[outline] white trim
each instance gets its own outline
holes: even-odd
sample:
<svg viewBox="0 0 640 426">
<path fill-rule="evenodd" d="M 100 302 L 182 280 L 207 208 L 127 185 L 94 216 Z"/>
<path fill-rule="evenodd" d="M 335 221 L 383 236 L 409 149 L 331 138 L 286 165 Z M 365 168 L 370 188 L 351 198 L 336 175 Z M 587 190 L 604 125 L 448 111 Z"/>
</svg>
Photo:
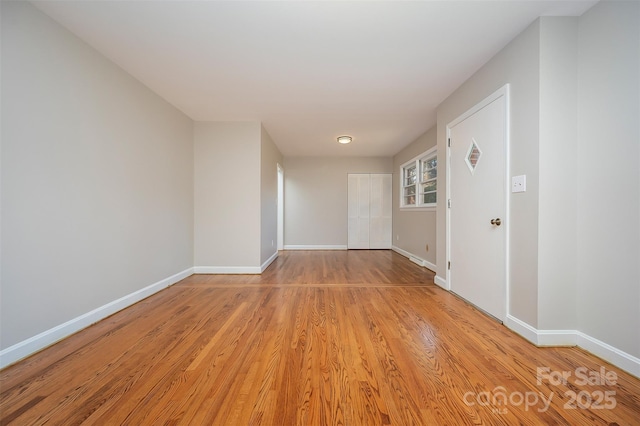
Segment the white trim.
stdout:
<svg viewBox="0 0 640 426">
<path fill-rule="evenodd" d="M 640 378 L 640 358 L 636 357 L 588 335 L 576 330 L 577 338 L 577 344 L 584 349 L 593 354 Z"/>
<path fill-rule="evenodd" d="M 284 248 L 286 250 L 347 250 L 347 245 L 285 245 Z"/>
<path fill-rule="evenodd" d="M 52 328 L 0 351 L 0 368 L 3 368 L 37 352 L 95 323 L 148 297 L 168 287 L 193 274 L 193 268 L 189 268 L 183 271 L 113 301 Z"/>
<path fill-rule="evenodd" d="M 432 271 L 432 272 L 436 272 L 436 265 L 426 260 L 423 260 L 423 266 L 428 269 Z"/>
<path fill-rule="evenodd" d="M 261 274 L 279 255 L 277 249 L 260 267 L 254 266 L 198 266 L 194 267 L 194 274 Z"/>
<path fill-rule="evenodd" d="M 511 97 L 510 84 L 507 84 L 500 89 L 503 93 L 505 100 L 505 142 L 505 168 L 504 172 L 505 180 L 505 210 L 504 214 L 506 222 L 505 237 L 505 261 L 504 265 L 505 281 L 505 300 L 504 313 L 505 317 L 510 314 L 510 286 L 511 282 L 510 278 L 511 250 L 511 195 L 510 186 L 511 164 L 510 160 L 511 156 Z"/>
<path fill-rule="evenodd" d="M 194 269 L 194 274 L 261 274 L 261 267 L 257 266 L 234 266 L 230 267 L 220 266 L 195 266 Z"/>
<path fill-rule="evenodd" d="M 508 315 L 504 325 L 537 346 L 578 346 L 610 363 L 635 376 L 640 378 L 640 358 L 636 357 L 584 333 L 576 330 L 538 330 L 530 325 L 510 315 Z"/>
<path fill-rule="evenodd" d="M 415 255 L 396 246 L 392 246 L 390 249 L 407 258 L 420 266 L 424 267 L 434 272 L 436 271 L 436 265 Z"/>
<path fill-rule="evenodd" d="M 537 330 L 537 346 L 577 346 L 577 335 L 575 330 Z"/>
<path fill-rule="evenodd" d="M 437 275 L 434 278 L 434 283 L 444 289 L 448 291 L 450 291 L 446 279 Z"/>
<path fill-rule="evenodd" d="M 538 330 L 521 320 L 508 314 L 503 324 L 510 329 L 523 337 L 527 340 L 535 345 L 538 345 Z"/>
<path fill-rule="evenodd" d="M 438 208 L 434 205 L 430 207 L 422 206 L 424 207 L 416 207 L 408 206 L 400 207 L 401 212 L 402 211 L 421 212 L 435 212 Z"/>
<path fill-rule="evenodd" d="M 260 273 L 264 272 L 270 265 L 273 261 L 275 261 L 279 254 L 277 250 L 273 255 L 262 264 L 260 270 L 261 268 Z"/>
<path fill-rule="evenodd" d="M 391 249 L 401 255 L 407 258 L 410 258 L 415 255 L 398 247 L 394 245 L 392 245 Z"/>
<path fill-rule="evenodd" d="M 282 166 L 277 162 L 277 206 L 277 250 L 284 250 L 284 170 Z"/>
</svg>

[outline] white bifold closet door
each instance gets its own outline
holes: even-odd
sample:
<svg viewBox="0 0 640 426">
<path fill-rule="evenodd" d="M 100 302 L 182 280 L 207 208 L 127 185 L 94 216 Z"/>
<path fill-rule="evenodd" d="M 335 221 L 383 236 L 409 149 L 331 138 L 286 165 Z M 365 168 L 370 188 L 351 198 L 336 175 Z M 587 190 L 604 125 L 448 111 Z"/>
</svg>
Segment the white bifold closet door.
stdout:
<svg viewBox="0 0 640 426">
<path fill-rule="evenodd" d="M 348 174 L 348 249 L 390 249 L 392 241 L 392 174 Z"/>
</svg>

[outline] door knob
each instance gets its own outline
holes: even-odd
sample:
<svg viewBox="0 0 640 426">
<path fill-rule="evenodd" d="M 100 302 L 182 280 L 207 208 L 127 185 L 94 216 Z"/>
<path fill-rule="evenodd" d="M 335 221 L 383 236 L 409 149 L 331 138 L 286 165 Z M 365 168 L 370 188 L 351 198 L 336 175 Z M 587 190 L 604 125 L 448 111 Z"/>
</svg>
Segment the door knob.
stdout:
<svg viewBox="0 0 640 426">
<path fill-rule="evenodd" d="M 489 222 L 493 225 L 500 226 L 501 224 L 501 219 L 499 218 L 495 218 L 497 219 L 493 219 Z"/>
</svg>

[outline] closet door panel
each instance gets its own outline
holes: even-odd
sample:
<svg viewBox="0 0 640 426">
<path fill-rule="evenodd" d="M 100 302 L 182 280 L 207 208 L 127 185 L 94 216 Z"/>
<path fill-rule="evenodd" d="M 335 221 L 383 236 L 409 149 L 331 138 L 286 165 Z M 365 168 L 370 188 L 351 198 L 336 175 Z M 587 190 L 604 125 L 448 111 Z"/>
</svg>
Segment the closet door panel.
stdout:
<svg viewBox="0 0 640 426">
<path fill-rule="evenodd" d="M 348 249 L 368 249 L 369 245 L 370 211 L 369 207 L 370 199 L 370 177 L 366 174 L 348 174 Z"/>
<path fill-rule="evenodd" d="M 374 249 L 387 249 L 391 248 L 392 238 L 392 176 L 389 174 L 370 174 L 370 218 L 369 241 L 369 248 Z"/>
</svg>

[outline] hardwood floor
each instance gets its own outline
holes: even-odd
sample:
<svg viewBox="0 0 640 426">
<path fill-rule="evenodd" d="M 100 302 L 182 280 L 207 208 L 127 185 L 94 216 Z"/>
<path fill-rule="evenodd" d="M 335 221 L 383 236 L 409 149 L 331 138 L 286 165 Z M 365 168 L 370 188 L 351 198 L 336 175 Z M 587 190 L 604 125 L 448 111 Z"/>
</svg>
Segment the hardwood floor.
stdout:
<svg viewBox="0 0 640 426">
<path fill-rule="evenodd" d="M 284 252 L 262 276 L 195 275 L 29 358 L 0 372 L 0 424 L 199 425 L 474 425 L 555 424 L 587 425 L 640 424 L 640 380 L 577 348 L 537 348 L 451 294 L 432 284 L 433 274 L 391 251 L 335 251 L 331 252 Z M 565 383 L 558 380 L 563 372 L 570 374 Z"/>
</svg>

